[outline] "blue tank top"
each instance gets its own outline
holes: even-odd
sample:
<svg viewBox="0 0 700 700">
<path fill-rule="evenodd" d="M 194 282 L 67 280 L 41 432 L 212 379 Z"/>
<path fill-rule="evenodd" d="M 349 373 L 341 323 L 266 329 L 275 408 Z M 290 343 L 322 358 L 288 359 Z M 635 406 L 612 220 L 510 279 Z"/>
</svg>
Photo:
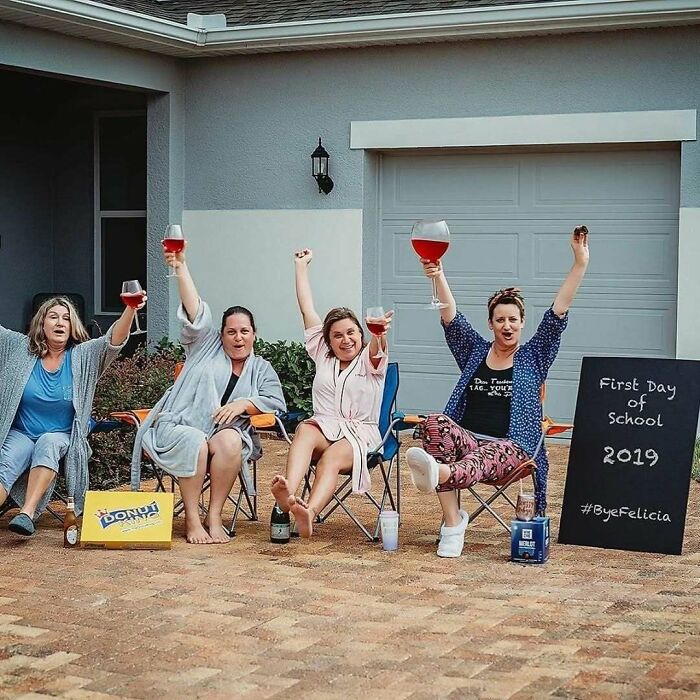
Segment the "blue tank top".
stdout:
<svg viewBox="0 0 700 700">
<path fill-rule="evenodd" d="M 62 364 L 55 372 L 49 372 L 44 368 L 40 358 L 37 359 L 22 396 L 12 427 L 36 441 L 43 433 L 54 432 L 70 433 L 75 414 L 73 403 L 73 395 L 71 349 L 64 353 Z"/>
</svg>

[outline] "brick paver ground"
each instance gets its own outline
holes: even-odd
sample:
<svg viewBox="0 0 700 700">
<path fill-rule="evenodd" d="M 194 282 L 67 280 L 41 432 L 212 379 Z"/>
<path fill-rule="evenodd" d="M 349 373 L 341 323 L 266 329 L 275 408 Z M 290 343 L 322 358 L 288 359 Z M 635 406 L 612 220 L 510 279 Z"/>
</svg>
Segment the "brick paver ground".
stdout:
<svg viewBox="0 0 700 700">
<path fill-rule="evenodd" d="M 235 540 L 224 546 L 188 546 L 181 538 L 184 524 L 178 519 L 173 550 L 160 552 L 63 550 L 61 526 L 44 517 L 39 535 L 23 541 L 6 531 L 7 515 L 0 522 L 0 698 L 265 698 L 269 697 L 510 698 L 698 698 L 700 694 L 700 484 L 692 483 L 684 555 L 677 557 L 553 545 L 550 561 L 543 567 L 514 565 L 508 561 L 509 541 L 498 528 L 480 520 L 469 528 L 465 553 L 459 560 L 439 560 L 434 545 L 439 517 L 435 498 L 423 499 L 406 482 L 400 552 L 393 555 L 365 542 L 344 518 L 322 525 L 312 542 L 295 541 L 285 546 L 270 545 L 266 521 L 272 499 L 262 493 L 262 523 L 241 523 Z M 552 451 L 551 502 L 555 540 L 567 450 L 556 446 Z M 283 444 L 270 442 L 261 465 L 261 482 L 265 484 L 286 456 Z"/>
</svg>

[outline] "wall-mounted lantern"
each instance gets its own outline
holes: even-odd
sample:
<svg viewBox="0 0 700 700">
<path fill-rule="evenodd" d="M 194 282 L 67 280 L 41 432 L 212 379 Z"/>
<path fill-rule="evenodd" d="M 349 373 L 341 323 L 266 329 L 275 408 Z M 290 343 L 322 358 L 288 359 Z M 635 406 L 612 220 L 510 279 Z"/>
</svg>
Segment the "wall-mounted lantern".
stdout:
<svg viewBox="0 0 700 700">
<path fill-rule="evenodd" d="M 329 155 L 322 145 L 320 137 L 319 139 L 318 146 L 311 155 L 312 163 L 312 174 L 318 183 L 319 193 L 329 194 L 333 188 L 334 184 L 329 175 Z"/>
</svg>

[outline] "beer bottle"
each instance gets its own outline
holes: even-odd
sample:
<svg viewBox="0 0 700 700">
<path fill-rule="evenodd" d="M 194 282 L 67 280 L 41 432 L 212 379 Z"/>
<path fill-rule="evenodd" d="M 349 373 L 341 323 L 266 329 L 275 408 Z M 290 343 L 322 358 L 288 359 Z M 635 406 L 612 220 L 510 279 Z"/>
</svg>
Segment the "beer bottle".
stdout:
<svg viewBox="0 0 700 700">
<path fill-rule="evenodd" d="M 275 504 L 271 514 L 270 527 L 270 541 L 274 543 L 288 543 L 290 539 L 290 518 L 289 514 L 282 511 L 278 504 Z"/>
<path fill-rule="evenodd" d="M 79 542 L 79 528 L 75 512 L 74 498 L 68 497 L 66 509 L 66 513 L 64 519 L 64 547 L 76 547 Z"/>
</svg>

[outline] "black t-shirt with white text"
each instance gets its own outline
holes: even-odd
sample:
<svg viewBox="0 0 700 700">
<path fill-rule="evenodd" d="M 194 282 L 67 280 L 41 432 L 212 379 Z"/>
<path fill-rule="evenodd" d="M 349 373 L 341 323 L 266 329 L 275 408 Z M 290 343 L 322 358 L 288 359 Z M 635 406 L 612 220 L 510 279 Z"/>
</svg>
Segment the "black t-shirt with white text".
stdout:
<svg viewBox="0 0 700 700">
<path fill-rule="evenodd" d="M 512 391 L 513 368 L 495 370 L 488 367 L 485 358 L 480 364 L 465 390 L 466 396 L 466 409 L 460 425 L 472 432 L 493 437 L 503 438 L 507 435 L 509 426 Z"/>
</svg>

